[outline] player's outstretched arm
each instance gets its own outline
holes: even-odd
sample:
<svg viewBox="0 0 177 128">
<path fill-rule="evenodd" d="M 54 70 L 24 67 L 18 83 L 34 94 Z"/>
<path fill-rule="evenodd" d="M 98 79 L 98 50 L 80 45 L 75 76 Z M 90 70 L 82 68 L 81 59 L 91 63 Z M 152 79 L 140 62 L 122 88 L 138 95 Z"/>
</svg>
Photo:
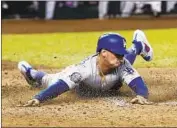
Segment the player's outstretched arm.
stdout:
<svg viewBox="0 0 177 128">
<path fill-rule="evenodd" d="M 131 103 L 135 104 L 139 104 L 144 105 L 144 104 L 149 105 L 153 103 L 153 102 L 148 101 L 148 96 L 149 92 L 148 94 L 148 89 L 141 77 L 138 77 L 134 79 L 129 83 L 129 87 L 136 93 L 136 97 L 131 100 Z"/>
<path fill-rule="evenodd" d="M 41 103 L 47 100 L 54 98 L 63 93 L 69 90 L 69 86 L 62 80 L 58 80 L 58 81 L 51 85 L 47 88 L 43 90 L 38 94 L 34 96 L 34 98 L 30 100 L 26 103 L 23 105 L 20 106 L 25 107 L 39 106 L 40 104 Z"/>
</svg>

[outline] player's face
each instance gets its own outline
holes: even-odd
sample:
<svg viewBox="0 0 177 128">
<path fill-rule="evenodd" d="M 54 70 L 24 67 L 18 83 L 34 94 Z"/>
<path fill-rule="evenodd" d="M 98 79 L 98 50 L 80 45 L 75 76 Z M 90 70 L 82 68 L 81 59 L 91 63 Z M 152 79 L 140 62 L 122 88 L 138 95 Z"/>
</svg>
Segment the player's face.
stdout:
<svg viewBox="0 0 177 128">
<path fill-rule="evenodd" d="M 106 50 L 105 57 L 105 63 L 109 63 L 107 64 L 111 67 L 109 68 L 115 68 L 120 66 L 121 64 L 122 62 L 123 64 L 123 56 L 122 55 L 118 55 L 114 54 L 113 53 Z"/>
</svg>

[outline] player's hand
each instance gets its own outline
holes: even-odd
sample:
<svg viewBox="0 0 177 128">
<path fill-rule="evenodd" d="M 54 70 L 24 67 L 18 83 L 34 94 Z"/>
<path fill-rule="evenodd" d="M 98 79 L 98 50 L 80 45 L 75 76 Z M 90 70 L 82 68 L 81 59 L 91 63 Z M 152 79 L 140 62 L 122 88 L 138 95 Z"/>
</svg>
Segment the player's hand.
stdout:
<svg viewBox="0 0 177 128">
<path fill-rule="evenodd" d="M 23 105 L 18 105 L 18 107 L 34 107 L 38 106 L 39 108 L 40 104 L 40 101 L 37 99 L 32 99 L 28 101 L 26 101 L 28 102 Z"/>
<path fill-rule="evenodd" d="M 142 96 L 138 95 L 130 101 L 132 102 L 130 103 L 135 104 L 148 105 L 150 105 L 154 103 L 147 100 L 149 99 L 144 98 L 143 96 Z"/>
</svg>

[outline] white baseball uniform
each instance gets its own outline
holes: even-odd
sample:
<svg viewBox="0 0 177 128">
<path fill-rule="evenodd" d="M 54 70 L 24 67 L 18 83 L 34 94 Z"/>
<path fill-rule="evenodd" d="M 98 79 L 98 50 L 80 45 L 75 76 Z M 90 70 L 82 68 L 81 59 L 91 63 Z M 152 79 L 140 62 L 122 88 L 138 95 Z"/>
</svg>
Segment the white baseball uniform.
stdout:
<svg viewBox="0 0 177 128">
<path fill-rule="evenodd" d="M 127 59 L 124 58 L 124 63 L 122 63 L 120 67 L 118 67 L 113 70 L 108 74 L 105 75 L 105 79 L 101 79 L 103 78 L 99 75 L 99 71 L 98 68 L 96 64 L 96 59 L 97 61 L 98 54 L 97 54 L 90 56 L 83 60 L 81 63 L 69 66 L 60 72 L 55 74 L 49 74 L 45 75 L 42 79 L 42 86 L 46 88 L 47 87 L 53 84 L 60 79 L 62 79 L 68 85 L 70 89 L 72 89 L 81 84 L 82 84 L 86 85 L 95 89 L 104 90 L 108 90 L 118 83 L 123 82 L 124 82 L 127 84 L 128 84 L 134 79 L 140 76 L 136 70 L 137 69 L 134 69 Z"/>
</svg>

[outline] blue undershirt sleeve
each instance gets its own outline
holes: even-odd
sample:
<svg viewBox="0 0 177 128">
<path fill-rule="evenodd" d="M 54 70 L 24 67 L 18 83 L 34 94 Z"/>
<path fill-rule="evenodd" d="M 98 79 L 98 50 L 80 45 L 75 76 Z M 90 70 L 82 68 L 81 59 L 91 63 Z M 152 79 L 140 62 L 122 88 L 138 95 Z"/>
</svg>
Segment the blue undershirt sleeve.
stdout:
<svg viewBox="0 0 177 128">
<path fill-rule="evenodd" d="M 43 90 L 38 94 L 34 96 L 34 98 L 40 100 L 38 101 L 43 102 L 49 99 L 50 99 L 54 98 L 63 93 L 69 90 L 69 86 L 62 80 L 61 79 L 59 80 L 58 81 L 47 88 Z"/>
<path fill-rule="evenodd" d="M 136 77 L 138 78 L 133 79 L 129 84 L 128 86 L 138 95 L 140 95 L 146 98 L 148 98 L 148 89 L 141 77 Z"/>
</svg>

